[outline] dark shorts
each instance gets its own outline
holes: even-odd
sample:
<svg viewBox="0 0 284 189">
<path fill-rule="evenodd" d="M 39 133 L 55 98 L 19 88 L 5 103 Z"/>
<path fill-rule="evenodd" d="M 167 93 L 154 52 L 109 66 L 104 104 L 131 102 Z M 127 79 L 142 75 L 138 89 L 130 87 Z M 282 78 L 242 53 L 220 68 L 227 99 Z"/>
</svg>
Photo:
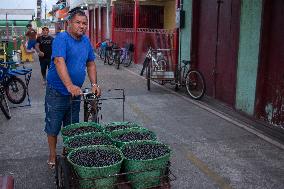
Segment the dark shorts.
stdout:
<svg viewBox="0 0 284 189">
<path fill-rule="evenodd" d="M 46 135 L 57 136 L 61 130 L 61 126 L 65 126 L 71 124 L 71 110 L 72 109 L 72 119 L 72 123 L 76 123 L 79 122 L 80 102 L 80 97 L 76 97 L 76 101 L 72 101 L 72 104 L 71 102 L 71 96 L 67 95 L 63 95 L 48 85 L 46 88 L 45 105 L 45 111 L 46 115 L 45 120 L 45 127 L 44 131 L 48 134 Z M 71 108 L 71 103 L 73 107 Z"/>
</svg>

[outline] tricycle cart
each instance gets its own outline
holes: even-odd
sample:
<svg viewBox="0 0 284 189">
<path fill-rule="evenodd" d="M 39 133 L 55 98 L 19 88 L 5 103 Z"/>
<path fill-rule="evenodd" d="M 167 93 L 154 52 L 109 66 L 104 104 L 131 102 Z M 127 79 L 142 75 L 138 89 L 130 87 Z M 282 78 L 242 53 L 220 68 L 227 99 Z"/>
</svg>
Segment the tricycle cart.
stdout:
<svg viewBox="0 0 284 189">
<path fill-rule="evenodd" d="M 150 47 L 147 52 L 143 67 L 144 67 L 142 72 L 141 73 L 146 69 L 146 73 L 147 87 L 149 91 L 151 82 L 149 81 L 153 80 L 160 83 L 161 84 L 170 83 L 174 83 L 175 81 L 175 65 L 173 59 L 173 50 L 169 49 L 154 49 Z"/>
<path fill-rule="evenodd" d="M 181 87 L 186 87 L 187 91 L 191 98 L 198 100 L 202 98 L 206 90 L 206 86 L 204 78 L 202 73 L 197 69 L 192 67 L 192 61 L 183 60 L 180 64 L 174 64 L 173 57 L 173 53 L 171 49 L 154 49 L 150 47 L 146 55 L 140 75 L 142 76 L 145 69 L 146 71 L 145 75 L 147 82 L 147 89 L 150 90 L 151 80 L 155 81 L 161 84 L 169 83 L 175 86 L 175 90 L 177 90 Z"/>
</svg>

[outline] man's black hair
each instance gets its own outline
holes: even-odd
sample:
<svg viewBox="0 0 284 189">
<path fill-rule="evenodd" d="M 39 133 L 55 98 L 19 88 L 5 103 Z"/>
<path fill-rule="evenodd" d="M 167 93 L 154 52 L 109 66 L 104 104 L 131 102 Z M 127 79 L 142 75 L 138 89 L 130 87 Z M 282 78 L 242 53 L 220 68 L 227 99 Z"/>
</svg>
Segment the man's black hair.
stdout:
<svg viewBox="0 0 284 189">
<path fill-rule="evenodd" d="M 31 27 L 33 26 L 31 24 L 27 24 L 26 27 L 26 28 Z"/>
<path fill-rule="evenodd" d="M 80 7 L 76 7 L 72 9 L 68 12 L 69 14 L 68 19 L 70 20 L 74 18 L 75 15 L 84 16 L 86 16 L 85 12 Z"/>
</svg>

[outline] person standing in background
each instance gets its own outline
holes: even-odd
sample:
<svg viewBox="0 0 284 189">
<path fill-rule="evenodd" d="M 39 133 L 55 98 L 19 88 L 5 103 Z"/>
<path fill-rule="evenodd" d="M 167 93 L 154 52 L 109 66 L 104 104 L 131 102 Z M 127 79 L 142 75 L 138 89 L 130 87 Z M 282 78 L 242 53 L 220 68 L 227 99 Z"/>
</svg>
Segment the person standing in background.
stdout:
<svg viewBox="0 0 284 189">
<path fill-rule="evenodd" d="M 42 29 L 42 35 L 37 38 L 35 48 L 38 54 L 40 63 L 42 77 L 43 81 L 43 85 L 47 84 L 46 83 L 46 74 L 48 67 L 49 69 L 50 64 L 52 51 L 52 47 L 53 37 L 49 35 L 49 29 L 47 26 L 43 26 Z"/>
</svg>

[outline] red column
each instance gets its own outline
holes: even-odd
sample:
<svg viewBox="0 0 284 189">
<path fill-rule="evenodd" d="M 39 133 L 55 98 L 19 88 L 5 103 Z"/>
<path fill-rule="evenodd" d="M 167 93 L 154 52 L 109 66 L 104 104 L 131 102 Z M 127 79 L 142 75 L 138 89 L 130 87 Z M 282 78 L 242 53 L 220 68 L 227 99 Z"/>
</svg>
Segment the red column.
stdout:
<svg viewBox="0 0 284 189">
<path fill-rule="evenodd" d="M 114 42 L 115 41 L 114 37 L 115 38 L 114 32 L 115 22 L 115 5 L 113 5 L 112 8 L 112 12 L 111 19 L 112 23 L 111 28 L 111 38 Z"/>
<path fill-rule="evenodd" d="M 134 63 L 138 63 L 138 53 L 137 51 L 138 47 L 137 49 L 138 43 L 138 35 L 137 30 L 139 27 L 139 0 L 135 0 L 135 4 L 134 17 L 134 46 L 136 47 L 134 53 Z"/>
</svg>

